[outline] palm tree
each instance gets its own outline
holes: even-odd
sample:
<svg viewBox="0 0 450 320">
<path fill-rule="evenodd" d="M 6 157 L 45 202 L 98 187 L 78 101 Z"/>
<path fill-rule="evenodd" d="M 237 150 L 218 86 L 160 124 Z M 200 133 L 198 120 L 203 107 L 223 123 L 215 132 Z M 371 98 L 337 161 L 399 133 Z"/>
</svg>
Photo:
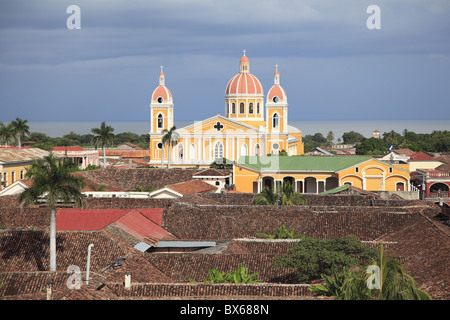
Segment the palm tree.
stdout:
<svg viewBox="0 0 450 320">
<path fill-rule="evenodd" d="M 94 128 L 93 127 L 92 132 L 97 135 L 93 138 L 92 142 L 94 143 L 96 150 L 99 144 L 100 145 L 102 146 L 103 156 L 103 167 L 106 168 L 106 146 L 112 144 L 113 144 L 114 139 L 114 135 L 112 132 L 115 130 L 110 126 L 106 126 L 105 122 L 102 122 L 100 128 Z"/>
<path fill-rule="evenodd" d="M 4 142 L 5 144 L 5 148 L 7 148 L 7 143 L 15 139 L 15 135 L 14 128 L 12 123 L 9 123 L 6 125 L 1 122 L 0 123 L 0 140 Z"/>
<path fill-rule="evenodd" d="M 170 130 L 164 129 L 163 131 L 164 137 L 163 135 L 162 141 L 163 145 L 167 145 L 168 147 L 168 168 L 170 168 L 171 150 L 178 142 L 180 138 L 179 137 L 178 133 L 176 131 L 176 126 L 173 126 Z"/>
<path fill-rule="evenodd" d="M 29 205 L 42 198 L 45 199 L 47 207 L 50 209 L 50 271 L 56 271 L 56 207 L 59 202 L 69 203 L 74 202 L 81 208 L 84 202 L 84 197 L 81 192 L 82 182 L 81 178 L 71 175 L 72 170 L 77 166 L 70 160 L 62 163 L 58 161 L 52 153 L 51 153 L 43 159 L 45 161 L 34 160 L 31 166 L 28 168 L 25 177 L 32 180 L 32 186 L 21 194 L 19 198 L 19 202 L 25 205 Z"/>
<path fill-rule="evenodd" d="M 21 149 L 21 137 L 30 135 L 29 128 L 29 127 L 27 124 L 28 120 L 23 120 L 17 117 L 16 120 L 11 122 L 14 129 L 14 131 L 17 137 L 19 149 Z"/>
<path fill-rule="evenodd" d="M 278 200 L 278 196 L 277 195 L 271 188 L 267 187 L 265 187 L 256 197 L 254 201 L 254 204 L 259 205 L 276 205 Z"/>
<path fill-rule="evenodd" d="M 376 266 L 380 269 L 374 274 L 368 273 L 368 268 L 359 270 L 360 272 L 349 277 L 344 281 L 340 295 L 336 298 L 346 300 L 366 300 L 370 299 L 385 300 L 432 300 L 431 296 L 423 290 L 419 289 L 416 282 L 406 271 L 405 267 L 395 257 L 385 256 L 383 250 L 383 245 L 381 248 L 378 261 L 374 261 L 372 266 Z M 373 279 L 375 279 L 375 285 L 373 285 Z"/>
<path fill-rule="evenodd" d="M 256 197 L 253 203 L 257 205 L 288 205 L 292 206 L 297 205 L 307 205 L 307 200 L 299 193 L 294 191 L 290 182 L 287 181 L 283 183 L 282 189 L 277 193 L 272 191 L 272 189 L 266 186 Z"/>
</svg>

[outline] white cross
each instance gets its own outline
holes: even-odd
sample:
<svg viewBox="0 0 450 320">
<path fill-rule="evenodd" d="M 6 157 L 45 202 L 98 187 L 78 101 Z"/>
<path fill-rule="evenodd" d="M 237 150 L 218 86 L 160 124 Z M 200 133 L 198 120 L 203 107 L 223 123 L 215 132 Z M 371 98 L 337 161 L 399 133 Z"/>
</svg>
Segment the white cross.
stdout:
<svg viewBox="0 0 450 320">
<path fill-rule="evenodd" d="M 163 72 L 163 65 L 161 65 L 160 68 L 161 68 L 161 72 Z"/>
<path fill-rule="evenodd" d="M 245 57 L 246 50 L 244 48 L 243 52 Z"/>
<path fill-rule="evenodd" d="M 278 71 L 278 64 L 274 65 L 276 66 L 276 71 Z"/>
</svg>

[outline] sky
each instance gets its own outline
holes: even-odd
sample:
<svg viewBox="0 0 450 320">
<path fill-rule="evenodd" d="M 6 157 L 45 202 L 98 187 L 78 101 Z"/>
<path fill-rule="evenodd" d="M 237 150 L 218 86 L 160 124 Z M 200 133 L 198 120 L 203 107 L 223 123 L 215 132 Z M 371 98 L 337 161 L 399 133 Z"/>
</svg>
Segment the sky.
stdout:
<svg viewBox="0 0 450 320">
<path fill-rule="evenodd" d="M 153 90 L 157 87 L 160 65 L 164 66 L 166 84 L 173 96 L 175 121 L 199 121 L 225 112 L 225 89 L 228 82 L 239 70 L 239 61 L 245 49 L 250 62 L 250 72 L 259 79 L 266 94 L 272 85 L 276 63 L 280 74 L 281 83 L 287 94 L 290 121 L 345 120 L 417 120 L 450 119 L 450 0 L 234 0 L 87 0 L 83 1 L 73 0 L 1 0 L 0 8 L 0 122 L 10 122 L 17 117 L 31 121 L 146 121 L 150 116 L 149 104 Z M 69 29 L 66 23 L 73 13 L 66 11 L 71 4 L 80 7 L 80 29 Z M 377 5 L 381 12 L 376 21 L 372 11 L 366 12 L 370 5 Z M 368 29 L 367 20 L 379 22 L 381 29 Z"/>
</svg>

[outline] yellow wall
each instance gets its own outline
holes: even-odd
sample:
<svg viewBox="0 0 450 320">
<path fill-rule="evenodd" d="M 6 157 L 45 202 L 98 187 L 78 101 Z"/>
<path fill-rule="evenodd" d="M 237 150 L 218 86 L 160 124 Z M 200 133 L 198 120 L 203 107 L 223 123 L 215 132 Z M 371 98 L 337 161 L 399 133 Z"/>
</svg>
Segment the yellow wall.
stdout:
<svg viewBox="0 0 450 320">
<path fill-rule="evenodd" d="M 418 169 L 434 169 L 443 164 L 442 162 L 436 161 L 412 161 L 409 163 L 410 169 L 410 171 L 413 172 L 417 170 Z"/>
<path fill-rule="evenodd" d="M 151 116 L 153 132 L 159 132 L 163 130 L 164 129 L 168 129 L 168 112 L 167 108 L 162 109 L 158 109 L 154 108 L 152 110 L 153 114 Z M 163 115 L 164 119 L 163 127 L 162 129 L 158 129 L 157 124 L 157 118 L 160 113 Z"/>
<path fill-rule="evenodd" d="M 396 191 L 396 184 L 402 182 L 404 187 L 404 191 L 409 191 L 409 172 L 396 167 L 373 160 L 368 161 L 335 173 L 310 172 L 306 173 L 285 172 L 281 173 L 259 173 L 238 166 L 234 166 L 234 182 L 236 186 L 236 190 L 241 192 L 248 193 L 253 192 L 253 182 L 258 182 L 265 177 L 271 177 L 275 180 L 282 180 L 286 177 L 293 177 L 296 182 L 303 181 L 303 192 L 305 192 L 305 179 L 309 177 L 313 177 L 318 181 L 325 181 L 330 177 L 337 177 L 340 186 L 349 182 L 352 186 L 369 191 Z"/>
<path fill-rule="evenodd" d="M 1 176 L 2 186 L 6 187 L 12 184 L 12 183 L 21 179 L 21 172 L 23 169 L 23 177 L 25 176 L 26 170 L 26 168 L 31 164 L 4 164 L 1 168 Z M 6 183 L 4 184 L 3 185 L 5 174 L 6 172 Z M 13 171 L 14 173 L 14 180 L 13 177 Z"/>
</svg>

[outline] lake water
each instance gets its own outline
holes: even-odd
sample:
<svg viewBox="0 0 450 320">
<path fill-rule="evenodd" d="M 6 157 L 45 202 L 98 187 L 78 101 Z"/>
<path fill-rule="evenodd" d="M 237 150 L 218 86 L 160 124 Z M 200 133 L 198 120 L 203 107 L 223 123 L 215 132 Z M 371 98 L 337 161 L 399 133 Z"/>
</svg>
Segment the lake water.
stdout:
<svg viewBox="0 0 450 320">
<path fill-rule="evenodd" d="M 363 120 L 361 121 L 290 121 L 289 124 L 301 130 L 304 135 L 322 133 L 325 137 L 329 131 L 332 131 L 336 140 L 341 137 L 344 132 L 354 131 L 360 133 L 370 139 L 374 130 L 378 130 L 381 134 L 393 130 L 401 134 L 404 129 L 418 133 L 430 133 L 436 130 L 450 130 L 450 120 Z M 61 137 L 66 134 L 72 132 L 79 134 L 87 134 L 92 133 L 91 129 L 100 127 L 101 122 L 37 122 L 29 121 L 30 132 L 39 132 L 44 133 L 51 137 Z M 115 134 L 123 132 L 132 132 L 141 135 L 149 132 L 149 121 L 143 121 L 129 122 L 111 121 L 105 123 L 113 127 Z M 174 123 L 179 129 L 194 122 L 193 121 L 180 121 Z"/>
</svg>

